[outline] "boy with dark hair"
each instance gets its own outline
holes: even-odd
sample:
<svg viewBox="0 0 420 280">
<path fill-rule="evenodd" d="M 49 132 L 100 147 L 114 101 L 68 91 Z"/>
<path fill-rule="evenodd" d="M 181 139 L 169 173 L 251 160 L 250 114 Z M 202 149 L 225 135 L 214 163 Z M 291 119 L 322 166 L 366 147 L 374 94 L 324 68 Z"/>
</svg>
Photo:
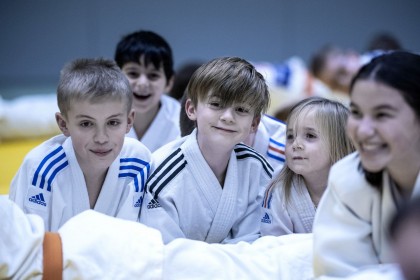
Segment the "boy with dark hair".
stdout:
<svg viewBox="0 0 420 280">
<path fill-rule="evenodd" d="M 117 45 L 115 53 L 115 60 L 126 76 L 130 83 L 133 96 L 133 108 L 136 114 L 133 126 L 127 136 L 139 139 L 152 152 L 156 150 L 165 144 L 180 137 L 179 123 L 178 121 L 180 109 L 180 105 L 178 101 L 173 98 L 166 95 L 172 88 L 174 77 L 172 49 L 162 36 L 150 31 L 137 31 L 124 36 Z"/>
</svg>

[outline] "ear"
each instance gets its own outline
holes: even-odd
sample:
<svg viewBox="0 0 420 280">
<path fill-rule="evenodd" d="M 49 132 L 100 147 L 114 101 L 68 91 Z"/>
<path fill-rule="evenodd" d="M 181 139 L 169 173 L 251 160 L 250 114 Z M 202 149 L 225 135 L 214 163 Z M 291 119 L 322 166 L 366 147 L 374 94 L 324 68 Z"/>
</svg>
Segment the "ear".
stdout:
<svg viewBox="0 0 420 280">
<path fill-rule="evenodd" d="M 133 127 L 135 116 L 135 110 L 133 109 L 131 109 L 127 117 L 127 124 L 126 133 L 128 133 L 131 129 Z"/>
<path fill-rule="evenodd" d="M 256 133 L 258 129 L 258 126 L 260 122 L 261 118 L 261 116 L 257 116 L 255 117 L 254 118 L 252 122 L 251 127 L 251 128 L 250 132 L 252 133 Z"/>
<path fill-rule="evenodd" d="M 185 103 L 185 111 L 189 119 L 193 121 L 196 121 L 197 117 L 196 116 L 196 109 L 191 99 L 187 99 Z"/>
<path fill-rule="evenodd" d="M 169 93 L 171 90 L 173 86 L 175 78 L 175 75 L 171 75 L 173 76 L 169 79 L 165 88 L 165 92 L 164 90 L 165 93 Z"/>
<path fill-rule="evenodd" d="M 58 125 L 59 128 L 65 136 L 69 137 L 70 135 L 70 133 L 67 126 L 67 122 L 65 118 L 61 113 L 57 112 L 55 115 L 56 121 Z"/>
</svg>

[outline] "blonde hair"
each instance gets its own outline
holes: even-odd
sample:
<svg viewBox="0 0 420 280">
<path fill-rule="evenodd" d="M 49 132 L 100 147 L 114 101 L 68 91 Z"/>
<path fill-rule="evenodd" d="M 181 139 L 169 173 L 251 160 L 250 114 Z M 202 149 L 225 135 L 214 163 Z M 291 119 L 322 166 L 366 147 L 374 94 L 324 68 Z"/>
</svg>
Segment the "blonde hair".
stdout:
<svg viewBox="0 0 420 280">
<path fill-rule="evenodd" d="M 65 65 L 61 72 L 59 83 L 57 89 L 57 102 L 61 113 L 66 116 L 72 101 L 83 101 L 88 100 L 92 102 L 105 99 L 116 100 L 120 100 L 126 103 L 127 112 L 131 111 L 132 99 L 132 91 L 129 83 L 127 79 L 113 60 L 100 58 L 96 59 L 77 59 Z"/>
<path fill-rule="evenodd" d="M 204 64 L 197 69 L 192 76 L 187 86 L 186 92 L 187 96 L 192 102 L 194 106 L 197 106 L 198 102 L 214 96 L 220 99 L 222 107 L 226 107 L 236 103 L 241 103 L 250 104 L 254 111 L 254 115 L 258 116 L 266 112 L 270 101 L 270 96 L 263 76 L 256 70 L 254 66 L 244 59 L 236 57 L 223 57 L 214 59 Z"/>
<path fill-rule="evenodd" d="M 320 139 L 328 150 L 331 165 L 355 150 L 346 133 L 346 124 L 349 113 L 349 109 L 342 104 L 341 103 L 324 98 L 318 97 L 310 97 L 299 102 L 294 106 L 292 108 L 287 119 L 287 128 L 292 125 L 295 126 L 298 124 L 300 118 L 306 116 L 309 111 L 315 112 L 315 122 L 320 131 Z M 287 159 L 286 164 L 279 173 L 277 177 L 272 181 L 271 186 L 275 185 L 282 181 L 284 193 L 287 202 L 289 198 L 293 180 L 297 180 L 298 184 L 303 182 L 303 176 L 294 173 L 287 165 Z"/>
</svg>

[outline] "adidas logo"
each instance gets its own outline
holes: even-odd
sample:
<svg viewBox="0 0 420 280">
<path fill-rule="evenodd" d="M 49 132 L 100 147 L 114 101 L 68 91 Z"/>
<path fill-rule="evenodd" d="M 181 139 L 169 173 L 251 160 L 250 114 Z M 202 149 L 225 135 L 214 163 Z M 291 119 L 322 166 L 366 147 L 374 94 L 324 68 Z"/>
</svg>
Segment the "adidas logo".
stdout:
<svg viewBox="0 0 420 280">
<path fill-rule="evenodd" d="M 44 197 L 42 193 L 37 194 L 39 195 L 35 195 L 29 198 L 29 201 L 33 203 L 40 204 L 38 205 L 46 206 L 46 203 Z"/>
<path fill-rule="evenodd" d="M 141 207 L 143 201 L 143 197 L 141 197 L 135 202 L 134 207 Z"/>
<path fill-rule="evenodd" d="M 160 203 L 155 199 L 153 199 L 148 203 L 147 208 L 150 209 L 161 207 Z"/>
<path fill-rule="evenodd" d="M 267 214 L 269 213 L 265 213 L 264 217 L 261 219 L 261 222 L 264 223 L 271 224 L 271 220 L 269 215 Z"/>
</svg>

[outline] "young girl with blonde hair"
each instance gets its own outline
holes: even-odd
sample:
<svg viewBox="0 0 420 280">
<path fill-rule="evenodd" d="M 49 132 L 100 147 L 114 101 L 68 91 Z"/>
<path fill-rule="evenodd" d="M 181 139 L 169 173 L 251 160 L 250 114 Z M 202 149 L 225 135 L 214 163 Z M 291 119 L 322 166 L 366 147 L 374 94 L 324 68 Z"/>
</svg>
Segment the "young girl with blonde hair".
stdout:
<svg viewBox="0 0 420 280">
<path fill-rule="evenodd" d="M 312 232 L 312 225 L 317 206 L 327 184 L 328 175 L 331 165 L 353 151 L 353 147 L 346 135 L 345 128 L 349 110 L 339 102 L 319 97 L 312 97 L 301 101 L 292 108 L 287 120 L 286 147 L 286 165 L 274 178 L 265 193 L 264 201 L 262 205 L 261 235 L 281 235 L 295 233 L 307 233 Z"/>
</svg>

